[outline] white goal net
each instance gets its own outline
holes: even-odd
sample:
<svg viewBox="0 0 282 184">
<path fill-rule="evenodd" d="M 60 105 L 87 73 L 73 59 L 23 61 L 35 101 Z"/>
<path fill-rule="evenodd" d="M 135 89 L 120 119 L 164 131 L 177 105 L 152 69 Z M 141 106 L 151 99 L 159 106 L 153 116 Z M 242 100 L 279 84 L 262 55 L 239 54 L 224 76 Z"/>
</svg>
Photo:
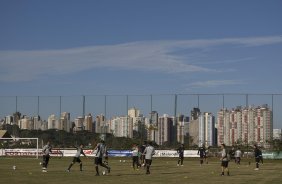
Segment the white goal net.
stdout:
<svg viewBox="0 0 282 184">
<path fill-rule="evenodd" d="M 0 156 L 15 157 L 20 156 L 33 157 L 38 158 L 39 154 L 38 142 L 38 138 L 0 138 Z"/>
</svg>

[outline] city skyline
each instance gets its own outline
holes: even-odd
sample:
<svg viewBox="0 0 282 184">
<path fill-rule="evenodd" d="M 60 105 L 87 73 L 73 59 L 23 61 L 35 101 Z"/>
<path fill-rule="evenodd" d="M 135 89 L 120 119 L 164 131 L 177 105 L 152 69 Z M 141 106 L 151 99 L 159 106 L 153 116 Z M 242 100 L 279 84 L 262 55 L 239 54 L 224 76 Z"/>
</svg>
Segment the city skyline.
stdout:
<svg viewBox="0 0 282 184">
<path fill-rule="evenodd" d="M 132 138 L 138 135 L 148 140 L 153 141 L 160 145 L 177 142 L 184 143 L 184 137 L 189 135 L 189 141 L 194 145 L 216 146 L 224 143 L 229 146 L 239 144 L 252 144 L 257 143 L 268 148 L 270 142 L 273 138 L 273 115 L 271 110 L 266 104 L 262 106 L 252 107 L 238 107 L 230 109 L 221 109 L 217 112 L 218 116 L 216 122 L 214 114 L 207 112 L 203 112 L 198 108 L 192 108 L 189 117 L 181 114 L 176 117 L 166 114 L 160 115 L 155 111 L 151 112 L 149 118 L 142 115 L 139 109 L 135 107 L 130 108 L 127 115 L 114 117 L 106 120 L 104 115 L 97 115 L 95 120 L 91 113 L 82 117 L 78 117 L 73 121 L 70 120 L 70 113 L 64 111 L 58 119 L 55 115 L 50 115 L 47 122 L 38 117 L 30 118 L 26 116 L 19 117 L 20 113 L 13 117 L 7 116 L 2 124 L 18 125 L 20 129 L 37 130 L 45 130 L 52 129 L 63 130 L 67 132 L 74 132 L 85 131 L 99 133 L 110 133 L 117 137 L 125 137 Z"/>
<path fill-rule="evenodd" d="M 171 0 L 113 1 L 86 0 L 79 2 L 75 0 L 53 0 L 40 2 L 33 0 L 12 0 L 0 2 L 0 20 L 1 24 L 0 35 L 0 117 L 15 111 L 15 96 L 19 97 L 18 110 L 26 114 L 37 114 L 37 96 L 41 97 L 39 103 L 39 114 L 46 116 L 52 111 L 59 115 L 60 110 L 70 112 L 74 117 L 83 114 L 81 97 L 87 95 L 85 110 L 100 114 L 106 111 L 107 117 L 116 114 L 125 114 L 127 105 L 126 95 L 131 94 L 128 102 L 130 106 L 137 105 L 147 115 L 152 110 L 174 115 L 174 94 L 212 94 L 197 99 L 197 95 L 184 96 L 178 95 L 177 108 L 177 113 L 184 113 L 195 107 L 199 107 L 205 111 L 214 113 L 222 106 L 229 108 L 239 106 L 269 104 L 274 113 L 274 128 L 282 128 L 282 86 L 280 81 L 282 77 L 281 69 L 282 47 L 281 1 L 245 1 L 241 0 L 228 2 L 221 0 L 208 1 L 202 0 L 180 0 L 176 2 Z M 107 95 L 107 109 L 103 104 L 105 99 L 102 95 Z M 150 94 L 154 95 L 152 106 L 150 100 Z M 220 94 L 240 94 L 234 96 Z M 59 100 L 62 95 L 62 108 Z M 172 94 L 165 97 L 161 94 Z"/>
</svg>

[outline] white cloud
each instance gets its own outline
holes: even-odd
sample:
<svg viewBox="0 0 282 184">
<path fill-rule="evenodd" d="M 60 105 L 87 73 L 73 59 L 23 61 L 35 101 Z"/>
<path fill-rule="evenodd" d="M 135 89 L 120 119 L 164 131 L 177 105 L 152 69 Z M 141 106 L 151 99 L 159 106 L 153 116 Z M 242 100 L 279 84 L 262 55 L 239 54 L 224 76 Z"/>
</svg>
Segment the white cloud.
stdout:
<svg viewBox="0 0 282 184">
<path fill-rule="evenodd" d="M 244 84 L 245 82 L 237 80 L 210 80 L 206 81 L 200 81 L 191 83 L 186 86 L 194 88 L 203 88 L 214 87 L 230 85 L 237 85 Z"/>
<path fill-rule="evenodd" d="M 193 52 L 200 52 L 205 49 L 221 45 L 235 45 L 251 47 L 252 46 L 260 46 L 264 45 L 282 43 L 282 36 L 270 36 L 268 37 L 246 38 L 205 39 L 201 40 L 161 41 L 144 41 L 120 44 L 115 45 L 95 46 L 57 50 L 45 50 L 23 51 L 0 51 L 0 81 L 29 81 L 44 75 L 56 75 L 69 74 L 97 68 L 107 68 L 119 70 L 121 69 L 126 70 L 152 71 L 168 73 L 191 72 L 215 72 L 216 70 L 200 66 L 197 63 L 193 62 L 195 56 L 190 56 L 182 57 L 174 52 L 185 49 L 193 49 Z"/>
</svg>

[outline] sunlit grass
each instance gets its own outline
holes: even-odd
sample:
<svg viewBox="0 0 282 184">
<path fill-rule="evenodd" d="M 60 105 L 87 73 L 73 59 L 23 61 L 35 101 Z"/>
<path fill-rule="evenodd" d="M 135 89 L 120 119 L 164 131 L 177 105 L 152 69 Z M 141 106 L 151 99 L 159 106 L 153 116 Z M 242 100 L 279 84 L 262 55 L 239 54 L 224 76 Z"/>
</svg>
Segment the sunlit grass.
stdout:
<svg viewBox="0 0 282 184">
<path fill-rule="evenodd" d="M 208 164 L 200 165 L 198 159 L 185 159 L 184 166 L 177 166 L 177 158 L 154 158 L 151 169 L 151 175 L 146 175 L 144 169 L 134 170 L 131 166 L 131 158 L 110 158 L 109 162 L 112 169 L 111 174 L 104 176 L 95 176 L 95 170 L 92 158 L 88 159 L 82 157 L 83 165 L 83 172 L 79 172 L 79 165 L 75 164 L 69 174 L 66 170 L 72 158 L 52 158 L 50 161 L 47 173 L 42 173 L 39 163 L 42 159 L 20 158 L 8 158 L 0 157 L 0 178 L 1 183 L 13 184 L 16 183 L 22 184 L 26 183 L 31 184 L 52 184 L 50 183 L 59 184 L 81 183 L 85 184 L 92 183 L 122 184 L 125 183 L 199 183 L 203 184 L 208 183 L 234 183 L 238 184 L 245 183 L 251 184 L 252 183 L 282 183 L 282 160 L 265 160 L 265 164 L 261 166 L 259 171 L 254 171 L 255 165 L 253 159 L 250 166 L 248 163 L 249 160 L 244 159 L 239 167 L 232 162 L 229 164 L 231 176 L 220 176 L 221 170 L 219 160 L 216 158 L 210 159 Z M 13 171 L 13 165 L 16 165 L 17 169 Z M 125 162 L 120 162 L 120 159 L 125 160 Z M 104 169 L 100 168 L 100 172 Z"/>
</svg>

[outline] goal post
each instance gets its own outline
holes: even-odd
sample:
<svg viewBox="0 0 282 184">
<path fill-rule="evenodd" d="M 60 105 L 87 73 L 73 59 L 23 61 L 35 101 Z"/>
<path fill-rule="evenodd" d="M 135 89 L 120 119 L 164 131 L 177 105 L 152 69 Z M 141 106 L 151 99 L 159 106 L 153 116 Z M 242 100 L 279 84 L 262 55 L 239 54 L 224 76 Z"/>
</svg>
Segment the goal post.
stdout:
<svg viewBox="0 0 282 184">
<path fill-rule="evenodd" d="M 39 143 L 38 138 L 0 138 L 0 156 L 35 156 L 38 160 L 39 154 Z"/>
</svg>

